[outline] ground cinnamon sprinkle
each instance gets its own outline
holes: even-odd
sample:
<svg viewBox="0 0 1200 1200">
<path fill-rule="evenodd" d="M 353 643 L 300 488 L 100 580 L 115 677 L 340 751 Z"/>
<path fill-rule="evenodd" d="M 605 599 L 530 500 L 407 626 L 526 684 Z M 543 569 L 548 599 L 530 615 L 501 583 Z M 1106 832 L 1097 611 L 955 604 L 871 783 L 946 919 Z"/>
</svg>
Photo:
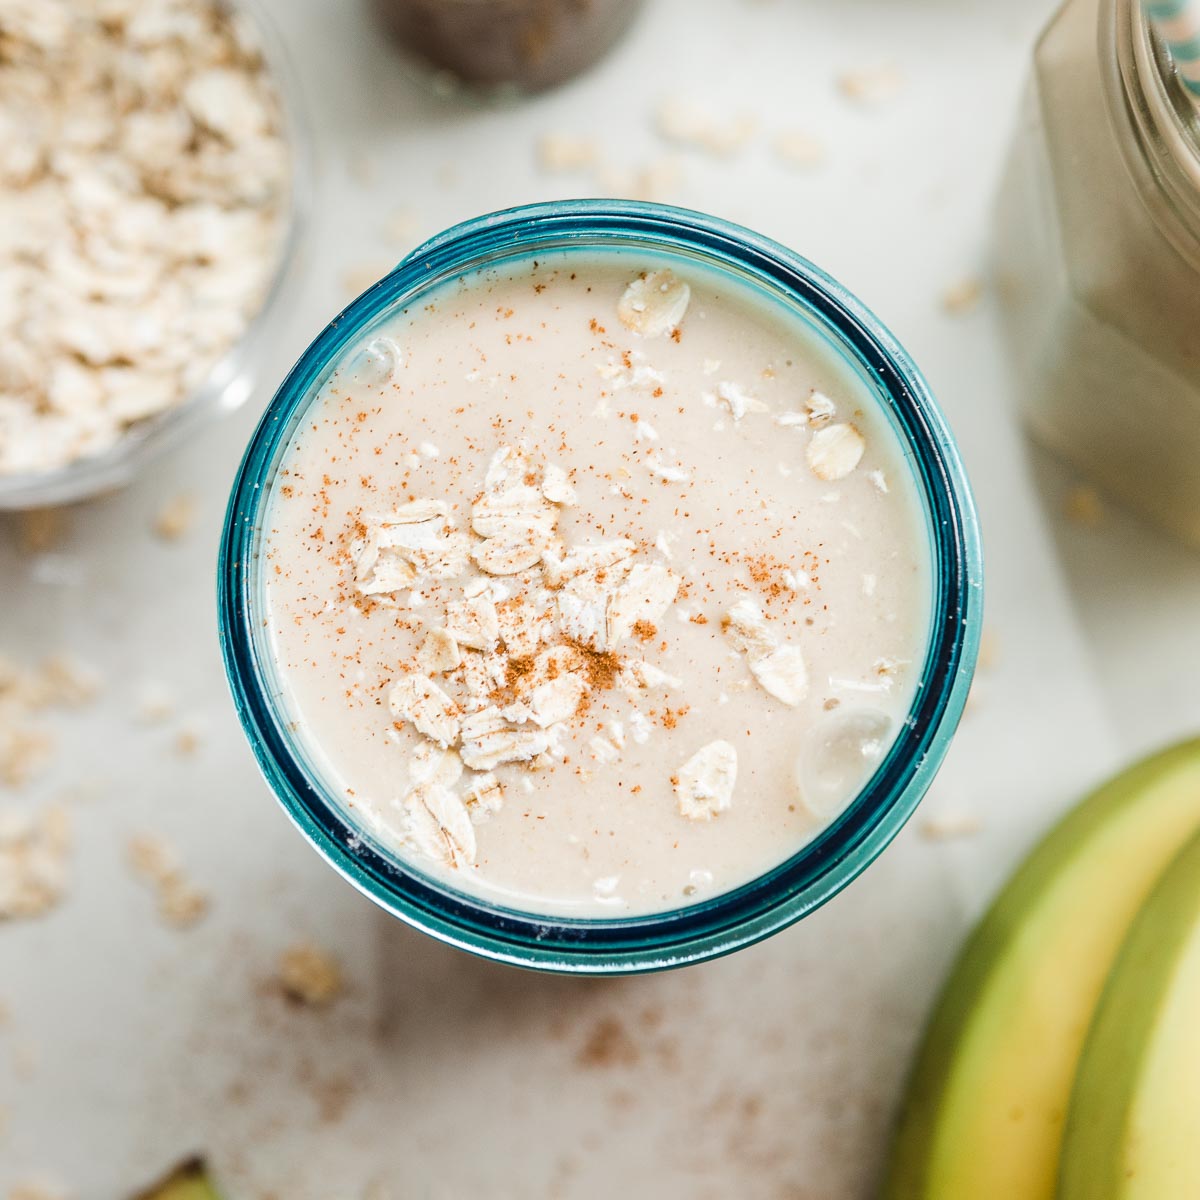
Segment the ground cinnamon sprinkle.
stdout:
<svg viewBox="0 0 1200 1200">
<path fill-rule="evenodd" d="M 592 649 L 584 644 L 576 642 L 570 642 L 581 656 L 588 681 L 593 689 L 601 690 L 613 687 L 622 665 L 620 657 L 612 652 L 603 652 Z"/>
<path fill-rule="evenodd" d="M 657 627 L 651 622 L 644 619 L 640 619 L 634 623 L 632 631 L 637 638 L 643 642 L 647 642 L 653 639 L 657 634 Z"/>
</svg>

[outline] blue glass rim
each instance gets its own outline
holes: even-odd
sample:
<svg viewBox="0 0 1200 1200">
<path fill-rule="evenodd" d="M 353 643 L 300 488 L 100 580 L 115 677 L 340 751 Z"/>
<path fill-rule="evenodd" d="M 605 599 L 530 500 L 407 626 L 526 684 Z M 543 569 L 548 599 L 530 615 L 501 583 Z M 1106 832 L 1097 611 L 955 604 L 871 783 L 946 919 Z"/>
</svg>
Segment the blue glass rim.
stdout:
<svg viewBox="0 0 1200 1200">
<path fill-rule="evenodd" d="M 218 566 L 218 621 L 227 675 L 242 725 L 265 777 L 293 822 L 335 869 L 369 898 L 411 925 L 449 944 L 510 964 L 577 975 L 654 971 L 716 957 L 760 940 L 799 919 L 832 897 L 872 862 L 907 821 L 934 776 L 961 715 L 977 656 L 982 613 L 982 554 L 973 500 L 953 439 L 923 377 L 894 337 L 854 296 L 804 258 L 771 240 L 729 222 L 688 210 L 641 202 L 584 200 L 528 205 L 465 221 L 430 239 L 337 315 L 305 351 L 275 394 L 252 437 L 234 482 L 223 529 Z M 382 313 L 480 267 L 554 251 L 618 246 L 701 260 L 799 305 L 863 371 L 907 447 L 928 514 L 935 590 L 926 658 L 912 707 L 890 751 L 847 810 L 790 858 L 739 888 L 672 911 L 633 917 L 602 919 L 524 913 L 450 888 L 417 872 L 353 824 L 301 762 L 274 694 L 258 640 L 255 594 L 262 506 L 293 427 L 314 389 L 364 328 Z"/>
</svg>

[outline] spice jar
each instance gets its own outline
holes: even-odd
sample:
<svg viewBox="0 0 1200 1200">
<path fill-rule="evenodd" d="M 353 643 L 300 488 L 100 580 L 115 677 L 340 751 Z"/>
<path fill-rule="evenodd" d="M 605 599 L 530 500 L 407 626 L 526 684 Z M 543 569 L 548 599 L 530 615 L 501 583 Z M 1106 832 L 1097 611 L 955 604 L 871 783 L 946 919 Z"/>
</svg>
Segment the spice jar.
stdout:
<svg viewBox="0 0 1200 1200">
<path fill-rule="evenodd" d="M 533 92 L 568 80 L 604 55 L 628 27 L 643 0 L 376 0 L 376 11 L 401 43 L 434 66 L 451 71 L 466 82 L 485 85 L 512 85 Z"/>
<path fill-rule="evenodd" d="M 1035 47 L 1032 77 L 999 204 L 998 272 L 1014 362 L 1021 377 L 1023 414 L 1033 435 L 1105 491 L 1190 543 L 1200 546 L 1200 195 L 1200 118 L 1137 0 L 1069 0 L 1055 16 Z"/>
</svg>

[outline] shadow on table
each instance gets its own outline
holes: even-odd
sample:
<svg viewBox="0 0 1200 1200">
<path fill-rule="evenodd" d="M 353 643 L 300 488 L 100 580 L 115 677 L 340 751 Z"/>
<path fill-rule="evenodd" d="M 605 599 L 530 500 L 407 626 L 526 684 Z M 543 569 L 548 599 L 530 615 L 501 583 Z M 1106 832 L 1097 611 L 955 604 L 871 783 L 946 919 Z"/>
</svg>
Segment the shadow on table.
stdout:
<svg viewBox="0 0 1200 1200">
<path fill-rule="evenodd" d="M 458 1037 L 466 1027 L 482 1033 L 491 1028 L 497 1036 L 515 1036 L 533 1030 L 561 1039 L 589 1013 L 610 1009 L 620 995 L 622 1002 L 636 1003 L 640 995 L 648 995 L 650 981 L 645 978 L 594 979 L 547 975 L 496 963 L 442 944 L 390 917 L 380 920 L 378 948 L 378 1018 L 380 1036 L 387 1043 L 403 1043 L 416 1025 L 425 1041 L 443 1031 L 447 1037 Z"/>
<path fill-rule="evenodd" d="M 1194 686 L 1196 665 L 1200 662 L 1200 553 L 1093 491 L 1074 472 L 1039 447 L 1029 447 L 1030 469 L 1095 669 L 1115 707 L 1118 728 L 1131 730 L 1133 743 L 1149 747 L 1200 727 L 1200 699 Z"/>
</svg>

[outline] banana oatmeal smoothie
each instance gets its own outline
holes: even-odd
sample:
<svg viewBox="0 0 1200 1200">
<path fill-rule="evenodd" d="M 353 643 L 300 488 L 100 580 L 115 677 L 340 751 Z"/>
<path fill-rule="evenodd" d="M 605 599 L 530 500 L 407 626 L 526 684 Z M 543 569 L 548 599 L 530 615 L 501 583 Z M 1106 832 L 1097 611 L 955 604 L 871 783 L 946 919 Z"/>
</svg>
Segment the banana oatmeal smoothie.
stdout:
<svg viewBox="0 0 1200 1200">
<path fill-rule="evenodd" d="M 284 709 L 310 760 L 357 825 L 396 850 L 410 868 L 512 909 L 569 916 L 610 917 L 672 910 L 745 884 L 793 855 L 852 801 L 905 722 L 920 680 L 931 618 L 930 540 L 913 472 L 878 400 L 830 342 L 729 275 L 627 249 L 603 253 L 560 252 L 467 274 L 371 330 L 332 373 L 294 431 L 266 507 L 264 609 Z"/>
</svg>

